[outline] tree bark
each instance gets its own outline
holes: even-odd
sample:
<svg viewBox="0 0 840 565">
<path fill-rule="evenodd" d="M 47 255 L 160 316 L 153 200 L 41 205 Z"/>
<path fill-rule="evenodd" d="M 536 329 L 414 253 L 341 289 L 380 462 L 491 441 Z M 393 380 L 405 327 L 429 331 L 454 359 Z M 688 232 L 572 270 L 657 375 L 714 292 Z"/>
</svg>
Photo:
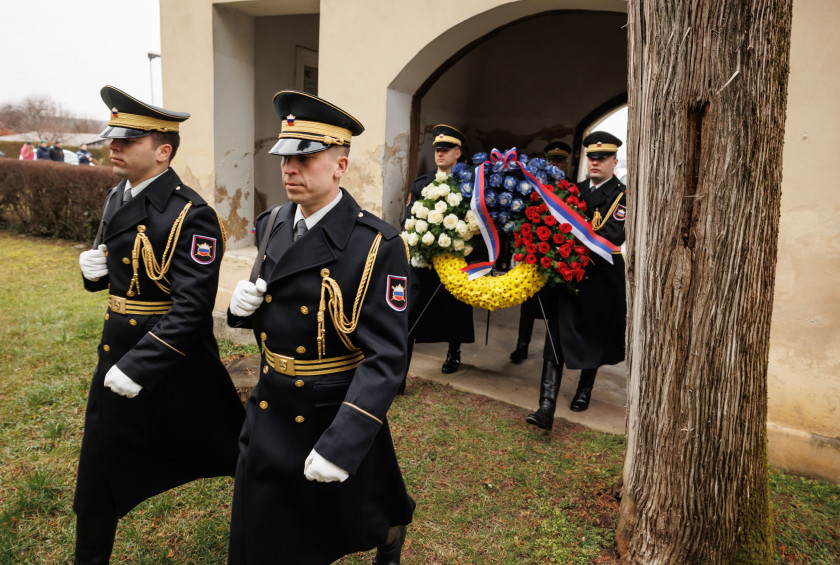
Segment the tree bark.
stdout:
<svg viewBox="0 0 840 565">
<path fill-rule="evenodd" d="M 648 565 L 694 563 L 772 563 L 774 551 L 769 499 L 766 441 L 768 347 L 773 298 L 780 201 L 792 0 L 629 0 L 629 22 L 628 243 L 628 424 L 623 496 L 616 539 L 623 563 Z"/>
</svg>

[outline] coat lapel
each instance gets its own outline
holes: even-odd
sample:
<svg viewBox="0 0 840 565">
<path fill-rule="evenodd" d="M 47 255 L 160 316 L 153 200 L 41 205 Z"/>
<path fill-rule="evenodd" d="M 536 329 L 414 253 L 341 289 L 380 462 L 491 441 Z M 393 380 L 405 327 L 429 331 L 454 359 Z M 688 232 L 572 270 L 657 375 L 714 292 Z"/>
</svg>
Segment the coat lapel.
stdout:
<svg viewBox="0 0 840 565">
<path fill-rule="evenodd" d="M 148 217 L 147 206 L 152 205 L 159 211 L 163 211 L 169 198 L 176 187 L 180 185 L 180 179 L 172 169 L 169 169 L 135 197 L 118 207 L 114 206 L 115 209 L 105 230 L 104 242 L 124 231 L 132 229 Z M 120 203 L 122 196 L 122 191 L 117 191 Z M 125 180 L 118 185 L 124 190 Z"/>
</svg>

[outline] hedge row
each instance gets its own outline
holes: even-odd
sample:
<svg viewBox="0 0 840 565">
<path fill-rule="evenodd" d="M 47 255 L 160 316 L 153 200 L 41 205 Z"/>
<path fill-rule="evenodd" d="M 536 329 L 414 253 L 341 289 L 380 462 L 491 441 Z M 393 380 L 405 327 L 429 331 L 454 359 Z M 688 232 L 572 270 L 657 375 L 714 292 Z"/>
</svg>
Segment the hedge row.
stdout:
<svg viewBox="0 0 840 565">
<path fill-rule="evenodd" d="M 21 232 L 34 235 L 55 237 L 91 243 L 94 239 L 99 223 L 105 195 L 120 179 L 114 175 L 110 167 L 81 167 L 46 161 L 22 161 L 14 159 L 0 159 L 0 222 Z"/>
</svg>

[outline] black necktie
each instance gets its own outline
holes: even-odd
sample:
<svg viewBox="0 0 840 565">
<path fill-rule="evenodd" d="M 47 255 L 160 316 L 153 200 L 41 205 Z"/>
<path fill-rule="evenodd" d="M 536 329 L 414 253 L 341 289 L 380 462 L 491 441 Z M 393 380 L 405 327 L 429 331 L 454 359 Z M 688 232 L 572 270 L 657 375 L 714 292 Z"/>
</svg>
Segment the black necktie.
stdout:
<svg viewBox="0 0 840 565">
<path fill-rule="evenodd" d="M 130 188 L 126 188 L 124 191 L 122 202 L 124 203 L 131 199 L 133 196 Z"/>
<path fill-rule="evenodd" d="M 294 240 L 296 240 L 304 234 L 308 229 L 305 220 L 301 218 L 297 223 L 295 227 L 295 235 Z"/>
</svg>

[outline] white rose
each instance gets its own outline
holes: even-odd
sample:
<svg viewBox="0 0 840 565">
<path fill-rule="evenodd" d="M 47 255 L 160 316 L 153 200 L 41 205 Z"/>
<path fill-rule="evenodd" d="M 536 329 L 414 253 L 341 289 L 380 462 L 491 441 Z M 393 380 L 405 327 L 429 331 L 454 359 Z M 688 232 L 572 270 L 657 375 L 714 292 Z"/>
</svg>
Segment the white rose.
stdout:
<svg viewBox="0 0 840 565">
<path fill-rule="evenodd" d="M 444 233 L 441 233 L 437 241 L 439 246 L 444 248 L 449 247 L 449 246 L 452 242 L 451 238 Z"/>
<path fill-rule="evenodd" d="M 410 233 L 407 238 L 407 242 L 409 246 L 413 247 L 417 245 L 419 241 L 420 237 L 417 233 Z"/>
<path fill-rule="evenodd" d="M 424 260 L 422 258 L 412 257 L 411 260 L 411 265 L 414 267 L 419 268 L 428 267 L 428 263 Z"/>
<path fill-rule="evenodd" d="M 413 231 L 415 227 L 416 219 L 414 218 L 410 218 L 405 221 L 405 222 L 404 226 L 406 231 Z"/>
<path fill-rule="evenodd" d="M 433 210 L 428 213 L 428 222 L 436 225 L 440 224 L 443 220 L 443 214 L 437 210 Z"/>
<path fill-rule="evenodd" d="M 462 220 L 458 220 L 454 229 L 455 229 L 459 236 L 463 238 L 469 233 L 468 224 Z"/>
<path fill-rule="evenodd" d="M 473 222 L 475 220 L 475 216 L 472 210 L 470 210 L 472 209 L 468 210 L 466 214 L 465 219 L 467 223 Z"/>
<path fill-rule="evenodd" d="M 473 251 L 473 247 L 471 245 L 465 244 L 464 249 L 464 255 L 467 256 Z"/>
<path fill-rule="evenodd" d="M 422 220 L 417 220 L 415 223 L 415 230 L 417 234 L 421 234 L 427 231 L 428 227 L 428 225 L 426 221 Z"/>
<path fill-rule="evenodd" d="M 460 251 L 464 249 L 465 248 L 465 244 L 463 240 L 459 239 L 454 239 L 452 243 L 452 246 L 455 251 Z"/>
<path fill-rule="evenodd" d="M 435 185 L 433 184 L 429 184 L 421 190 L 421 196 L 423 196 L 423 198 L 432 198 L 432 196 L 430 196 L 430 192 L 434 191 L 435 189 Z"/>
<path fill-rule="evenodd" d="M 429 211 L 429 209 L 425 207 L 422 203 L 418 203 L 419 205 L 417 209 L 414 213 L 414 215 L 418 218 L 423 219 L 427 218 Z"/>
<path fill-rule="evenodd" d="M 423 244 L 428 246 L 434 243 L 435 239 L 434 235 L 430 232 L 426 232 L 423 236 L 421 240 Z"/>
<path fill-rule="evenodd" d="M 438 201 L 435 205 L 434 209 L 438 212 L 442 214 L 446 212 L 448 208 L 448 206 L 446 202 L 442 201 Z"/>
<path fill-rule="evenodd" d="M 447 195 L 446 199 L 449 204 L 454 207 L 459 205 L 462 202 L 463 198 L 462 194 L 458 193 L 451 192 Z"/>
<path fill-rule="evenodd" d="M 446 173 L 442 171 L 438 170 L 436 173 L 435 178 L 435 182 L 441 183 L 445 183 L 449 175 Z"/>
<path fill-rule="evenodd" d="M 447 185 L 441 185 L 439 188 L 439 198 L 444 199 L 450 194 L 451 194 L 451 190 L 449 186 Z"/>
<path fill-rule="evenodd" d="M 443 227 L 448 230 L 452 230 L 456 229 L 456 227 L 459 221 L 458 217 L 454 214 L 449 214 L 444 217 L 443 222 Z"/>
</svg>

